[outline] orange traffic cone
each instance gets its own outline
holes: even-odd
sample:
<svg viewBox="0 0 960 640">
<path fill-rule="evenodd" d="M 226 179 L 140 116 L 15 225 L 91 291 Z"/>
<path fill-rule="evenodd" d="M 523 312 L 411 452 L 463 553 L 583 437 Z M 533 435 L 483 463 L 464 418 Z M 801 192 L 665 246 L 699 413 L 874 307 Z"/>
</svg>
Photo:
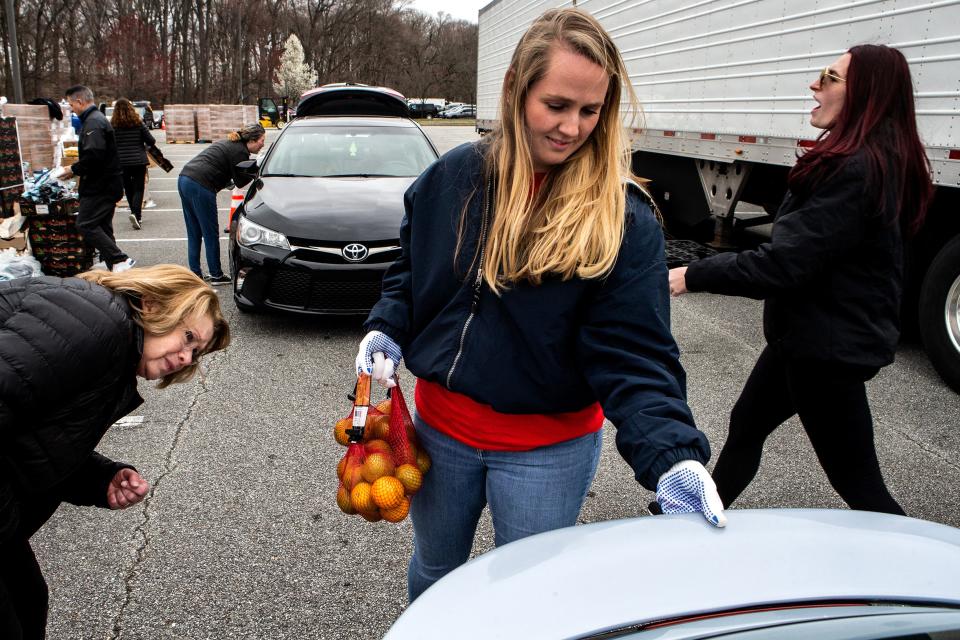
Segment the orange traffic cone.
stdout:
<svg viewBox="0 0 960 640">
<path fill-rule="evenodd" d="M 241 188 L 233 187 L 231 198 L 231 203 L 228 220 L 227 230 L 228 234 L 232 226 L 232 221 L 235 213 L 238 207 L 244 200 L 244 192 Z"/>
</svg>

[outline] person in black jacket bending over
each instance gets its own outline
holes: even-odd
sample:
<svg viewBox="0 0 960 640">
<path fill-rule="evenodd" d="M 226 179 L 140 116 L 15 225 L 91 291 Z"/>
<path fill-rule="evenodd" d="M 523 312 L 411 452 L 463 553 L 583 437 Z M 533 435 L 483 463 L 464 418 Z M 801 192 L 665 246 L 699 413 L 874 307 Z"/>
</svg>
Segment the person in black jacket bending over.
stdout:
<svg viewBox="0 0 960 640">
<path fill-rule="evenodd" d="M 872 421 L 864 384 L 893 359 L 899 334 L 902 269 L 902 235 L 918 230 L 932 194 L 928 163 L 916 127 L 912 82 L 907 62 L 899 50 L 879 45 L 855 46 L 822 72 L 810 86 L 817 105 L 811 113 L 810 124 L 823 130 L 814 147 L 799 158 L 788 178 L 789 190 L 776 216 L 771 241 L 750 252 L 720 254 L 670 271 L 671 294 L 701 291 L 763 299 L 765 346 L 731 414 L 728 437 L 712 474 L 724 504 L 729 506 L 748 485 L 758 471 L 764 441 L 782 422 L 797 414 L 833 487 L 852 509 L 904 514 L 884 484 L 874 446 Z"/>
<path fill-rule="evenodd" d="M 236 165 L 262 150 L 265 142 L 265 131 L 258 122 L 230 134 L 227 139 L 216 142 L 188 162 L 181 170 L 178 182 L 178 189 L 183 208 L 188 238 L 188 264 L 192 271 L 214 285 L 231 283 L 231 278 L 223 272 L 220 262 L 219 233 L 216 193 L 233 183 L 241 187 L 250 181 L 249 177 L 237 171 Z M 209 272 L 204 278 L 200 264 L 200 254 L 201 240 L 205 246 L 206 259 Z"/>
<path fill-rule="evenodd" d="M 122 173 L 124 191 L 130 209 L 129 220 L 135 231 L 142 228 L 142 210 L 145 180 L 148 164 L 146 148 L 155 145 L 155 139 L 145 125 L 131 102 L 125 98 L 120 98 L 115 103 L 111 123 L 115 133 L 116 142 Z"/>
<path fill-rule="evenodd" d="M 382 297 L 369 315 L 356 367 L 388 387 L 402 354 L 417 381 L 415 427 L 433 464 L 411 506 L 415 545 L 407 576 L 410 600 L 469 557 L 477 522 L 486 503 L 490 505 L 497 546 L 534 534 L 574 524 L 596 471 L 605 416 L 617 427 L 617 447 L 642 485 L 653 491 L 667 513 L 700 512 L 719 527 L 727 522 L 706 469 L 709 442 L 696 427 L 686 400 L 685 376 L 671 331 L 663 233 L 644 193 L 630 181 L 630 145 L 620 116 L 621 90 L 631 87 L 621 56 L 600 23 L 581 10 L 550 10 L 535 21 L 515 49 L 501 95 L 501 127 L 482 140 L 457 147 L 427 169 L 405 193 L 406 213 L 400 229 L 401 255 L 384 276 Z"/>
<path fill-rule="evenodd" d="M 111 461 L 93 450 L 111 425 L 144 402 L 137 391 L 137 377 L 159 381 L 158 388 L 189 380 L 196 372 L 201 355 L 227 347 L 230 337 L 214 290 L 181 265 L 162 265 L 119 272 L 91 271 L 69 279 L 46 277 L 17 279 L 0 283 L 0 635 L 4 640 L 43 639 L 47 615 L 47 587 L 28 539 L 49 519 L 62 501 L 122 510 L 145 498 L 150 486 L 130 465 Z"/>
<path fill-rule="evenodd" d="M 94 103 L 94 95 L 87 86 L 76 85 L 66 90 L 65 96 L 72 110 L 79 115 L 82 123 L 78 144 L 79 159 L 60 178 L 66 180 L 76 176 L 81 177 L 78 190 L 80 202 L 76 225 L 84 237 L 85 242 L 97 250 L 106 269 L 117 271 L 128 269 L 135 264 L 116 244 L 113 228 L 113 219 L 116 203 L 123 195 L 121 172 L 113 128 Z"/>
</svg>

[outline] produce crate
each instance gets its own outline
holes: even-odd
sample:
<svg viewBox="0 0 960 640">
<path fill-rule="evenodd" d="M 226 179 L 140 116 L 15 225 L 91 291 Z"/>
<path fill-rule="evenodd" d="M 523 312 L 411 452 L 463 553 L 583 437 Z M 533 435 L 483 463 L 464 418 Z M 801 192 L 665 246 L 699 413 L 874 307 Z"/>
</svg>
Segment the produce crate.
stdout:
<svg viewBox="0 0 960 640">
<path fill-rule="evenodd" d="M 15 117 L 21 157 L 23 161 L 29 162 L 31 170 L 54 167 L 55 153 L 55 147 L 51 132 L 51 123 L 48 107 L 44 105 L 7 104 L 3 108 L 5 117 Z"/>
<path fill-rule="evenodd" d="M 197 139 L 197 135 L 195 115 L 195 105 L 182 104 L 178 105 L 165 105 L 164 114 L 166 141 L 170 143 L 194 143 Z"/>
<path fill-rule="evenodd" d="M 212 142 L 211 119 L 210 107 L 206 106 L 196 106 L 195 110 L 196 130 L 197 142 Z"/>
<path fill-rule="evenodd" d="M 29 217 L 56 216 L 75 216 L 79 210 L 79 201 L 76 199 L 63 200 L 58 202 L 46 204 L 37 204 L 27 200 L 21 199 L 19 203 L 21 215 Z"/>
<path fill-rule="evenodd" d="M 76 227 L 76 214 L 80 203 L 75 199 L 68 199 L 52 203 L 41 205 L 23 200 L 19 202 L 21 214 L 27 217 L 28 224 L 27 235 L 33 255 L 40 263 L 44 274 L 62 277 L 68 277 L 90 269 L 93 263 L 94 250 L 86 245 L 83 236 Z"/>
<path fill-rule="evenodd" d="M 211 141 L 226 139 L 229 133 L 236 131 L 249 124 L 257 122 L 258 111 L 256 105 L 208 105 L 210 123 L 209 136 Z"/>
</svg>

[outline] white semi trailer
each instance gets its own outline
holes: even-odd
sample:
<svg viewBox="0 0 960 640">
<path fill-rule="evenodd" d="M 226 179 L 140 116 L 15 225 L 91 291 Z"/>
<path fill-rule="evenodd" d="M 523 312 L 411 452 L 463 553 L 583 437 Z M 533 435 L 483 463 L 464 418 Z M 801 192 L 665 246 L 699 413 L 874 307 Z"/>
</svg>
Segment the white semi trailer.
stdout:
<svg viewBox="0 0 960 640">
<path fill-rule="evenodd" d="M 551 7 L 576 6 L 593 14 L 614 38 L 625 60 L 631 84 L 642 102 L 644 127 L 634 131 L 634 171 L 648 180 L 664 215 L 666 230 L 671 237 L 704 242 L 719 248 L 737 247 L 756 235 L 749 230 L 770 217 L 736 213 L 739 202 L 753 203 L 772 215 L 786 191 L 786 175 L 803 146 L 811 146 L 819 131 L 809 125 L 809 112 L 815 104 L 808 86 L 821 70 L 854 44 L 871 43 L 895 46 L 908 58 L 915 85 L 918 124 L 938 191 L 922 232 L 908 243 L 903 318 L 905 331 L 919 331 L 934 367 L 954 389 L 960 390 L 960 0 L 585 0 L 569 2 L 494 0 L 479 12 L 477 127 L 482 133 L 495 125 L 501 86 L 513 49 L 524 31 L 536 17 Z"/>
</svg>

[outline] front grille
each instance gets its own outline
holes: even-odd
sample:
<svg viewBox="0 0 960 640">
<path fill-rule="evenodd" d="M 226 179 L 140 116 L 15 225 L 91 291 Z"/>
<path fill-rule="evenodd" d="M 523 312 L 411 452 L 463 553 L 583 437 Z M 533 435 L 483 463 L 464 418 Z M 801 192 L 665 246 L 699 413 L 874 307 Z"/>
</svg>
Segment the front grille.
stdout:
<svg viewBox="0 0 960 640">
<path fill-rule="evenodd" d="M 267 299 L 272 304 L 311 311 L 340 312 L 370 310 L 380 298 L 382 273 L 364 274 L 366 279 L 356 278 L 354 274 L 335 272 L 324 272 L 316 273 L 280 267 L 272 280 Z M 330 279 L 331 275 L 338 276 L 353 277 L 356 279 L 334 280 Z"/>
</svg>

